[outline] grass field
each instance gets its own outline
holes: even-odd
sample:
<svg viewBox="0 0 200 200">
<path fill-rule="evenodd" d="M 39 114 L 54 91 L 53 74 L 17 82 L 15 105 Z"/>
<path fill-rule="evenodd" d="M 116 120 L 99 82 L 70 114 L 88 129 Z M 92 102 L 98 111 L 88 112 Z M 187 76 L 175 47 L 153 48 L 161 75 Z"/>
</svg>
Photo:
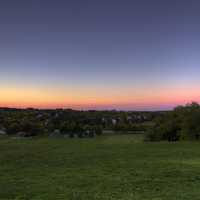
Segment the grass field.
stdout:
<svg viewBox="0 0 200 200">
<path fill-rule="evenodd" d="M 46 138 L 38 139 L 0 139 L 0 200 L 20 199 L 27 200 L 80 200 L 145 200 L 186 200 L 200 200 L 200 143 L 196 142 L 164 143 L 143 143 L 141 136 L 124 135 L 122 136 L 104 136 L 93 139 L 50 139 Z"/>
</svg>

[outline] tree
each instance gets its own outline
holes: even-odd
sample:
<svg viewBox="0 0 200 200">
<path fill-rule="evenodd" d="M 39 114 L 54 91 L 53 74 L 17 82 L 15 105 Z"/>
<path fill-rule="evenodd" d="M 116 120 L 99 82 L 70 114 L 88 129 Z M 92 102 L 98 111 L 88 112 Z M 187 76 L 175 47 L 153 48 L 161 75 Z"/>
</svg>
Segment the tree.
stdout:
<svg viewBox="0 0 200 200">
<path fill-rule="evenodd" d="M 156 140 L 161 140 L 176 141 L 182 139 L 200 139 L 200 108 L 199 104 L 192 102 L 194 103 L 188 104 L 185 106 L 180 106 L 176 107 L 173 111 L 169 112 L 167 112 L 162 116 L 161 116 L 155 120 L 155 124 L 153 128 L 146 134 L 146 138 L 151 141 Z"/>
</svg>

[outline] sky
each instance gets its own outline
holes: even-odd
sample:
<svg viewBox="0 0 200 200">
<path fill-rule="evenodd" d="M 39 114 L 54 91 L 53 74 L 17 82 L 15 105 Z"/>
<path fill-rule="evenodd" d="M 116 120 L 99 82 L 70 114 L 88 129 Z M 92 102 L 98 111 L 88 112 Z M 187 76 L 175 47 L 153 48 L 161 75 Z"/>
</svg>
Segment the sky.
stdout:
<svg viewBox="0 0 200 200">
<path fill-rule="evenodd" d="M 0 107 L 26 107 L 49 108 L 71 108 L 84 110 L 91 109 L 144 110 L 161 110 L 170 109 L 177 105 L 195 101 L 200 102 L 200 11 L 200 0 L 194 0 L 63 0 L 0 0 Z"/>
</svg>

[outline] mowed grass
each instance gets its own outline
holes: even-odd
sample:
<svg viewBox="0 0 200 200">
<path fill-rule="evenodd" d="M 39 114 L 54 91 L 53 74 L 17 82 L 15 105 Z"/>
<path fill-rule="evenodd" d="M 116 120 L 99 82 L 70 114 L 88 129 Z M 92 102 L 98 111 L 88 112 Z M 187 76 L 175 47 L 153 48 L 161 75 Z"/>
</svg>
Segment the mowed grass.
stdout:
<svg viewBox="0 0 200 200">
<path fill-rule="evenodd" d="M 47 138 L 33 139 L 0 139 L 0 200 L 20 199 L 27 200 L 81 200 L 145 200 L 173 200 L 177 199 L 182 200 L 195 200 L 200 199 L 200 143 L 196 142 L 164 143 L 144 143 L 141 136 L 125 135 L 120 136 L 104 136 L 93 139 L 51 139 Z"/>
</svg>

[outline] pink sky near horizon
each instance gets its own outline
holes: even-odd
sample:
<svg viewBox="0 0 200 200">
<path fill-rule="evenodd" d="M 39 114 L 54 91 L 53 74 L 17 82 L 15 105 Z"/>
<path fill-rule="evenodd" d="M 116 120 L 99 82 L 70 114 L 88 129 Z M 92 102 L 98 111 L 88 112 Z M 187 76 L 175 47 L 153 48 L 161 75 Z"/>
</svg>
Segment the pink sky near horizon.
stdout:
<svg viewBox="0 0 200 200">
<path fill-rule="evenodd" d="M 0 90 L 1 90 L 0 107 L 10 107 L 25 108 L 29 107 L 40 108 L 71 108 L 80 110 L 95 109 L 99 110 L 104 109 L 129 110 L 160 110 L 171 109 L 178 105 L 183 105 L 189 103 L 193 101 L 200 102 L 200 94 L 198 94 L 198 87 L 178 87 L 174 86 L 173 88 L 168 87 L 162 88 L 149 88 L 148 90 L 130 89 L 124 89 L 122 92 L 109 89 L 94 91 L 88 90 L 82 90 L 82 88 L 64 89 L 56 90 L 54 87 L 53 89 L 47 88 L 40 88 L 40 89 L 32 87 L 1 87 Z"/>
</svg>

